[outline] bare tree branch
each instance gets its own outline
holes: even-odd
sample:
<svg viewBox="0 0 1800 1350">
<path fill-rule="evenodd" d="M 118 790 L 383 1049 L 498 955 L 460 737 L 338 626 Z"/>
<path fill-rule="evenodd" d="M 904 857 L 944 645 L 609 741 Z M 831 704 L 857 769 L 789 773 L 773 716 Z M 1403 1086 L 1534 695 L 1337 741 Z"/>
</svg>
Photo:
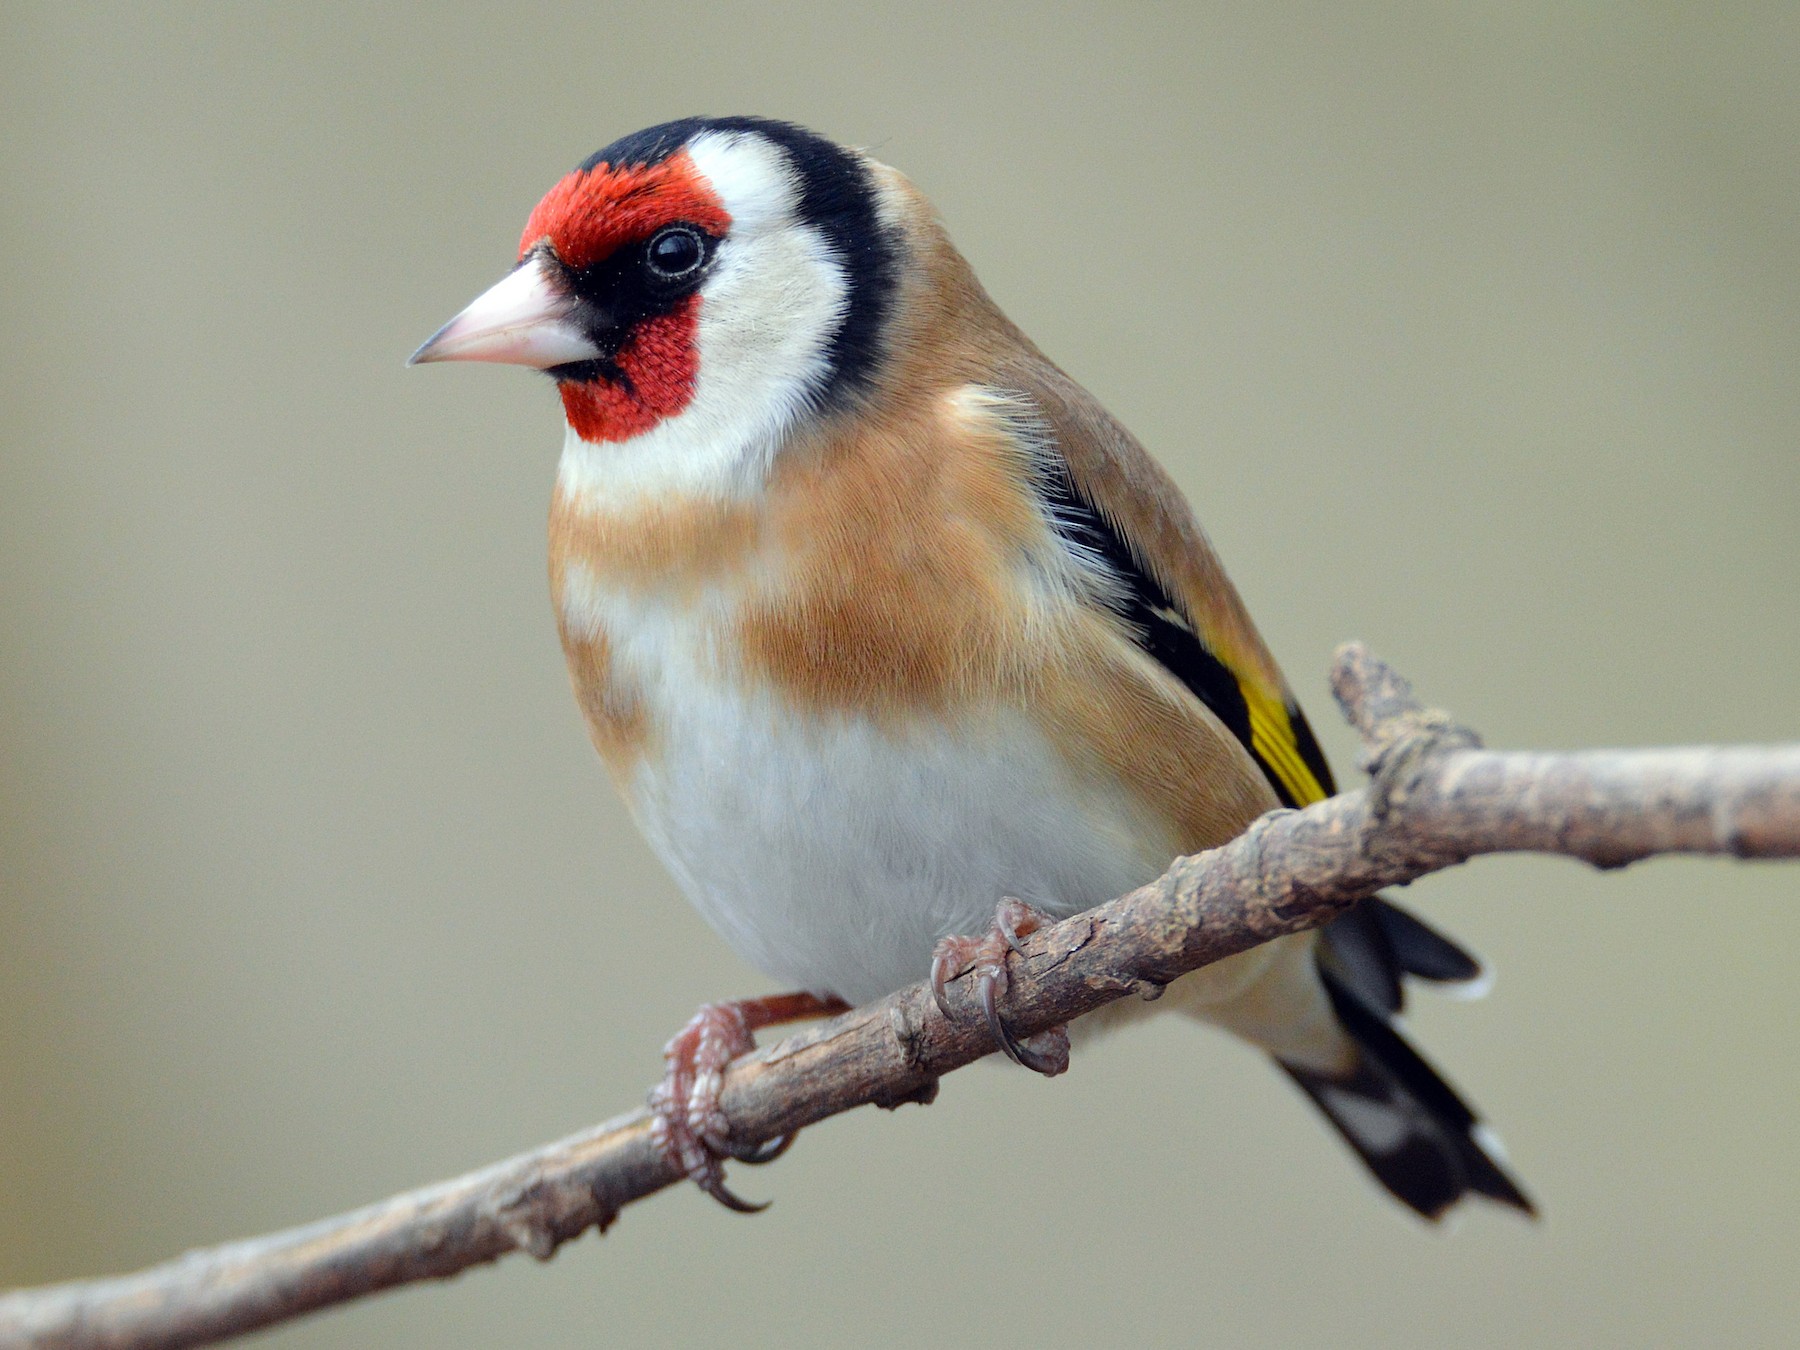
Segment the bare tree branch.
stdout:
<svg viewBox="0 0 1800 1350">
<path fill-rule="evenodd" d="M 1486 751 L 1472 733 L 1417 702 L 1407 682 L 1358 644 L 1337 653 L 1332 688 L 1364 741 L 1371 785 L 1300 811 L 1273 811 L 1225 847 L 1178 860 L 1162 878 L 1119 899 L 1035 933 L 1014 962 L 1006 1015 L 1023 1035 L 1066 1022 L 1127 994 L 1152 997 L 1179 975 L 1278 936 L 1322 924 L 1368 895 L 1486 853 L 1525 851 L 1566 855 L 1607 868 L 1663 853 L 1725 854 L 1742 858 L 1800 857 L 1800 746 L 1532 753 Z M 18 1291 L 0 1297 L 0 1347 L 182 1347 L 216 1341 L 399 1284 L 449 1275 L 521 1248 L 542 1259 L 590 1227 L 607 1228 L 622 1207 L 680 1179 L 652 1144 L 648 1114 L 640 1110 L 497 1165 L 305 1227 L 195 1252 L 136 1274 Z M 956 1020 L 943 1019 L 923 985 L 910 988 L 794 1036 L 730 1067 L 721 1100 L 735 1141 L 747 1149 L 860 1105 L 930 1101 L 940 1076 L 993 1051 L 985 1025 L 959 981 Z"/>
</svg>

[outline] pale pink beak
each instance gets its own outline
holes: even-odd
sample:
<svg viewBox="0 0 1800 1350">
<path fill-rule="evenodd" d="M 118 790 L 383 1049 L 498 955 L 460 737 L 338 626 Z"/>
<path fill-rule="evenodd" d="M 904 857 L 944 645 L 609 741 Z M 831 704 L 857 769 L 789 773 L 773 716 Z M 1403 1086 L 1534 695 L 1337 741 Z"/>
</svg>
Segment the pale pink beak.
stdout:
<svg viewBox="0 0 1800 1350">
<path fill-rule="evenodd" d="M 602 353 L 571 319 L 572 301 L 553 283 L 543 260 L 534 254 L 442 327 L 411 356 L 408 365 L 442 361 L 478 361 L 518 364 L 541 369 L 598 358 Z"/>
</svg>

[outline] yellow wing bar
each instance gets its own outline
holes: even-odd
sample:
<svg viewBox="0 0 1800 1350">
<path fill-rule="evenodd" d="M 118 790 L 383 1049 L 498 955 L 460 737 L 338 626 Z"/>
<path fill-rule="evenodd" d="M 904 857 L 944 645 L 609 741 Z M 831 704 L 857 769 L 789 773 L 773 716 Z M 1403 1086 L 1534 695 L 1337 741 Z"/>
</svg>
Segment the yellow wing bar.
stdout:
<svg viewBox="0 0 1800 1350">
<path fill-rule="evenodd" d="M 1256 683 L 1238 677 L 1238 684 L 1248 709 L 1250 728 L 1250 749 L 1281 790 L 1296 806 L 1304 806 L 1331 796 L 1334 786 L 1312 733 L 1302 714 L 1284 701 L 1266 693 Z"/>
</svg>

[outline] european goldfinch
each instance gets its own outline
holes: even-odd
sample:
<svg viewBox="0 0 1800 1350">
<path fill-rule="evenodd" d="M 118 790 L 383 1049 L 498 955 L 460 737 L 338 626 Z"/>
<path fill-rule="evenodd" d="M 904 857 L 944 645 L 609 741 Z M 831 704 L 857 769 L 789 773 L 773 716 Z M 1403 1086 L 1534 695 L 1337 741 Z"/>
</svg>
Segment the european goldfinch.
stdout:
<svg viewBox="0 0 1800 1350">
<path fill-rule="evenodd" d="M 722 1201 L 747 1209 L 723 1184 L 718 1071 L 758 1027 L 862 1002 L 931 975 L 938 986 L 973 964 L 1000 1047 L 1040 1070 L 1061 1067 L 1056 1046 L 1016 1044 L 994 1009 L 1010 933 L 1042 914 L 1065 917 L 1156 878 L 1175 857 L 1225 843 L 1266 810 L 1318 801 L 1334 789 L 1318 743 L 1178 488 L 1134 438 L 1000 313 L 922 195 L 895 170 L 793 125 L 757 117 L 676 120 L 615 141 L 558 182 L 529 215 L 515 268 L 429 340 L 413 361 L 505 361 L 543 369 L 557 384 L 567 421 L 550 518 L 552 596 L 575 692 L 596 748 L 650 843 L 704 917 L 756 968 L 806 993 L 708 1007 L 669 1048 L 668 1078 L 656 1097 L 661 1141 L 675 1162 Z M 1462 949 L 1394 906 L 1374 899 L 1320 932 L 1287 937 L 1181 978 L 1160 1002 L 1259 1045 L 1295 1080 L 1396 1198 L 1433 1219 L 1470 1193 L 1531 1211 L 1474 1114 L 1393 1028 L 1405 976 L 1468 984 L 1480 969 Z"/>
</svg>

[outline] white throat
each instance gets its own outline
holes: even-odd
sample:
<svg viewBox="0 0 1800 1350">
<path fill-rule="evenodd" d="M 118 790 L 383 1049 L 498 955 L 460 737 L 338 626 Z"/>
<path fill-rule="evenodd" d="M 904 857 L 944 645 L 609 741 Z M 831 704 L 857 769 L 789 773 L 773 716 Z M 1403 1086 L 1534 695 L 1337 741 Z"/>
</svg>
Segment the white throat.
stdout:
<svg viewBox="0 0 1800 1350">
<path fill-rule="evenodd" d="M 695 394 L 686 409 L 627 441 L 590 443 L 567 430 L 558 483 L 573 499 L 616 510 L 676 496 L 730 501 L 756 492 L 765 480 L 776 451 L 828 379 L 827 346 L 842 320 L 848 290 L 844 269 L 818 230 L 797 220 L 798 185 L 781 149 L 754 134 L 709 132 L 695 138 L 687 149 L 733 218 L 701 293 L 697 339 L 699 358 Z"/>
</svg>

